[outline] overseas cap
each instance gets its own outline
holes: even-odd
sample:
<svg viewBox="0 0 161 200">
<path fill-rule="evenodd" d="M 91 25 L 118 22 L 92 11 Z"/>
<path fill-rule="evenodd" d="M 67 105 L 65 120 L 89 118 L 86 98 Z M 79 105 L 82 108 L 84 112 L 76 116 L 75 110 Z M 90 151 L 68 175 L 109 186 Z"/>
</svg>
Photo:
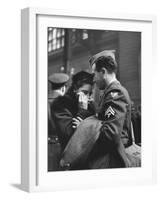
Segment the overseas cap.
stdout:
<svg viewBox="0 0 161 200">
<path fill-rule="evenodd" d="M 61 87 L 66 84 L 69 79 L 69 76 L 67 74 L 63 73 L 52 73 L 54 74 L 50 75 L 48 79 L 52 86 L 52 89 L 57 89 Z"/>
<path fill-rule="evenodd" d="M 98 58 L 103 57 L 112 57 L 113 61 L 116 62 L 115 57 L 115 50 L 105 50 L 101 52 L 96 54 L 90 58 L 89 62 L 91 66 L 96 62 Z"/>
</svg>

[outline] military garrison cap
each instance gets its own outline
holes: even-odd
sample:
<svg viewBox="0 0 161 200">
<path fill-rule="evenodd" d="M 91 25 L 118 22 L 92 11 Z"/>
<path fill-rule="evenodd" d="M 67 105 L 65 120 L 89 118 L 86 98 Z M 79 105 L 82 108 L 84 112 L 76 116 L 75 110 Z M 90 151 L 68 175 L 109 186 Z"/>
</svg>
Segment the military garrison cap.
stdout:
<svg viewBox="0 0 161 200">
<path fill-rule="evenodd" d="M 98 53 L 93 56 L 89 59 L 89 62 L 91 66 L 96 62 L 98 58 L 103 57 L 111 57 L 112 58 L 114 62 L 116 62 L 115 57 L 115 50 L 105 50 L 103 51 Z"/>
<path fill-rule="evenodd" d="M 54 74 L 50 75 L 48 79 L 52 86 L 53 91 L 54 89 L 58 89 L 64 85 L 66 84 L 69 79 L 69 76 L 67 74 L 63 73 L 52 73 Z"/>
</svg>

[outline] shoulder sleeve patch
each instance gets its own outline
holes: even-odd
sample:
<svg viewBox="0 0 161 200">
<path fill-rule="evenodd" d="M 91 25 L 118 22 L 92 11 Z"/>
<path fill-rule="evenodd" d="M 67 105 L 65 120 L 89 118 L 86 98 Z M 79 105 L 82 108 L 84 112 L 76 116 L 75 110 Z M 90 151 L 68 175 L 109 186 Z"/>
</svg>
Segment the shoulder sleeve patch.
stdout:
<svg viewBox="0 0 161 200">
<path fill-rule="evenodd" d="M 111 92 L 110 94 L 112 98 L 117 98 L 118 96 L 118 92 Z"/>
<path fill-rule="evenodd" d="M 109 118 L 108 119 L 112 116 L 115 116 L 115 111 L 114 110 L 110 105 L 105 112 L 105 117 Z"/>
</svg>

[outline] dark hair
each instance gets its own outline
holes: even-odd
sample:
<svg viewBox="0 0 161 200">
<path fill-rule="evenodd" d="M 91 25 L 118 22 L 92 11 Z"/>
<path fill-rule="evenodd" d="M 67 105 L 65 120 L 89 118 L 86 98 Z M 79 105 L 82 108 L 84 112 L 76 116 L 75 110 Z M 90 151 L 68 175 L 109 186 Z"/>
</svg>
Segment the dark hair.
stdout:
<svg viewBox="0 0 161 200">
<path fill-rule="evenodd" d="M 77 73 L 78 74 L 73 75 L 72 80 L 72 85 L 74 89 L 78 89 L 85 84 L 88 84 L 93 85 L 93 74 L 91 74 L 85 71 L 81 71 Z"/>
<path fill-rule="evenodd" d="M 116 73 L 117 71 L 117 64 L 115 60 L 110 56 L 104 57 L 106 56 L 102 56 L 100 57 L 95 61 L 96 67 L 96 71 L 100 72 L 102 69 L 103 68 L 107 69 L 108 73 L 114 73 L 112 72 Z"/>
<path fill-rule="evenodd" d="M 77 73 L 78 74 L 73 75 L 72 79 L 72 83 L 70 87 L 67 92 L 68 95 L 72 96 L 72 98 L 75 98 L 75 93 L 74 91 L 78 89 L 84 85 L 84 84 L 88 84 L 93 85 L 93 81 L 94 75 L 85 71 L 81 71 Z"/>
</svg>

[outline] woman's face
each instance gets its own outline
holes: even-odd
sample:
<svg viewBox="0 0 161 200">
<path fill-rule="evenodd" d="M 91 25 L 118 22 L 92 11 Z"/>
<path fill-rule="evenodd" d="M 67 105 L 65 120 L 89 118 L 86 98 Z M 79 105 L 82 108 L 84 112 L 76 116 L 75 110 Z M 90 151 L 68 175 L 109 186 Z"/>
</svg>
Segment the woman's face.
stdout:
<svg viewBox="0 0 161 200">
<path fill-rule="evenodd" d="M 76 90 L 76 92 L 78 95 L 81 91 L 82 92 L 89 97 L 91 96 L 92 92 L 92 85 L 88 84 L 84 84 L 84 85 L 80 87 L 80 88 Z"/>
</svg>

